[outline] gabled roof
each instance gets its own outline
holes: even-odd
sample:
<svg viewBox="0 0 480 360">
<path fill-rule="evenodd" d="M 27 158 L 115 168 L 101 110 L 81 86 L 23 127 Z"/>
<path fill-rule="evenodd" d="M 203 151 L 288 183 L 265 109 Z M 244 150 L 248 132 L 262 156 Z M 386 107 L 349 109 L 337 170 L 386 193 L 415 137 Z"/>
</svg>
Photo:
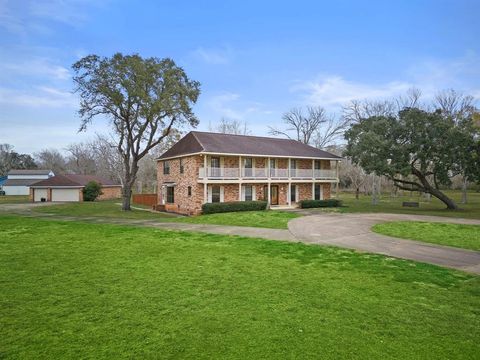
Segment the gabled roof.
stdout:
<svg viewBox="0 0 480 360">
<path fill-rule="evenodd" d="M 310 158 L 335 159 L 341 159 L 341 157 L 291 139 L 226 134 L 205 132 L 191 131 L 181 139 L 167 151 L 159 157 L 159 160 L 203 152 L 208 153 L 261 156 L 268 156 Z"/>
<path fill-rule="evenodd" d="M 37 178 L 35 179 L 7 179 L 3 184 L 3 186 L 29 186 L 39 181 L 39 179 Z"/>
<path fill-rule="evenodd" d="M 90 182 L 90 181 L 94 181 L 104 186 L 122 186 L 116 182 L 110 180 L 99 176 L 93 175 L 85 175 L 69 174 L 64 176 L 84 186 Z"/>
<path fill-rule="evenodd" d="M 121 186 L 121 185 L 107 179 L 92 175 L 79 175 L 70 174 L 66 175 L 57 175 L 48 179 L 38 181 L 31 185 L 33 187 L 84 187 L 88 182 L 93 181 L 97 182 L 103 186 Z"/>
<path fill-rule="evenodd" d="M 48 175 L 51 173 L 53 173 L 52 170 L 44 169 L 13 169 L 9 171 L 7 175 Z"/>
</svg>

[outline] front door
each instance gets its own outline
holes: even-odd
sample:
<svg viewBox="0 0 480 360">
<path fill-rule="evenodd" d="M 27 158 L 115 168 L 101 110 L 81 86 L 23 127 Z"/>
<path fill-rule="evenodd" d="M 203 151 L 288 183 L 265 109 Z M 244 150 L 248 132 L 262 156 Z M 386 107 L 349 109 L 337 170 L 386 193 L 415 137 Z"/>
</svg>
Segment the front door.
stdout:
<svg viewBox="0 0 480 360">
<path fill-rule="evenodd" d="M 278 205 L 278 185 L 272 185 L 271 188 L 271 205 Z"/>
</svg>

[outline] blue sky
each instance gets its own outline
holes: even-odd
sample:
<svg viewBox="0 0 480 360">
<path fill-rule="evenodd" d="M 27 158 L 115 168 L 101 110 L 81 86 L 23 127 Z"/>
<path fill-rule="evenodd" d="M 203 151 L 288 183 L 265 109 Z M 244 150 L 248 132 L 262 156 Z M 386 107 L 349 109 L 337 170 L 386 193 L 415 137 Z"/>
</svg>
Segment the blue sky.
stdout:
<svg viewBox="0 0 480 360">
<path fill-rule="evenodd" d="M 473 1 L 233 1 L 142 1 L 137 5 L 130 1 L 56 0 L 45 1 L 0 0 L 0 143 L 11 143 L 19 152 L 34 152 L 47 147 L 63 148 L 70 143 L 87 139 L 108 129 L 108 124 L 99 119 L 86 133 L 78 134 L 79 119 L 76 113 L 78 100 L 72 92 L 70 64 L 90 53 L 109 56 L 116 52 L 138 53 L 143 56 L 170 57 L 183 67 L 191 78 L 202 82 L 202 94 L 194 109 L 200 120 L 199 130 L 207 130 L 223 117 L 245 121 L 254 134 L 266 135 L 269 125 L 280 125 L 282 113 L 295 106 L 320 105 L 339 115 L 342 105 L 354 99 L 391 97 L 403 93 L 411 86 L 419 87 L 428 99 L 439 89 L 454 88 L 480 98 L 480 28 L 478 24 L 480 2 Z"/>
</svg>

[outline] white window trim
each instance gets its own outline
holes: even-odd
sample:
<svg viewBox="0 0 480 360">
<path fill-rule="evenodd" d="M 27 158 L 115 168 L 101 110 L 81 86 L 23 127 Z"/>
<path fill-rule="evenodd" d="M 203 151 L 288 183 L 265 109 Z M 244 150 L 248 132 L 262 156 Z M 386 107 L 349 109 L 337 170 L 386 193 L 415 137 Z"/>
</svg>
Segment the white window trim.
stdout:
<svg viewBox="0 0 480 360">
<path fill-rule="evenodd" d="M 220 186 L 220 201 L 221 203 L 224 202 L 224 186 L 220 185 L 208 185 L 207 190 L 207 201 L 208 203 L 212 203 L 212 195 L 213 191 L 212 190 L 212 186 Z"/>
</svg>

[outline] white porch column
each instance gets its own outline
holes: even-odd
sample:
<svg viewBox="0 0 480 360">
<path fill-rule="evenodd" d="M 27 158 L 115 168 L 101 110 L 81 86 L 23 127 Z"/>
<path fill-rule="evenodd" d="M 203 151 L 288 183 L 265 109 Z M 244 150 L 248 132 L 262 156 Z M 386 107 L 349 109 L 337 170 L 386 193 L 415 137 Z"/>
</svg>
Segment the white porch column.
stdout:
<svg viewBox="0 0 480 360">
<path fill-rule="evenodd" d="M 291 182 L 288 182 L 287 197 L 287 203 L 290 207 L 291 205 Z M 298 202 L 298 199 L 297 200 Z"/>
<path fill-rule="evenodd" d="M 238 193 L 239 191 L 239 196 L 238 200 L 241 201 L 242 201 L 242 184 L 243 183 L 239 182 L 239 188 Z"/>
<path fill-rule="evenodd" d="M 315 182 L 312 182 L 312 200 L 315 200 Z"/>
<path fill-rule="evenodd" d="M 335 198 L 338 198 L 339 182 L 339 161 L 336 161 L 336 185 L 335 194 Z"/>
<path fill-rule="evenodd" d="M 208 178 L 208 174 L 207 161 L 207 155 L 204 155 L 204 179 L 207 178 Z"/>
<path fill-rule="evenodd" d="M 268 181 L 268 185 L 267 189 L 268 187 L 267 194 L 267 208 L 270 208 L 271 198 L 271 191 L 270 187 L 271 185 L 270 181 Z"/>
<path fill-rule="evenodd" d="M 270 181 L 271 176 L 270 163 L 270 157 L 267 158 L 267 163 L 266 168 L 267 166 L 267 173 L 268 171 L 267 176 Z"/>
<path fill-rule="evenodd" d="M 315 161 L 316 160 L 312 159 L 312 178 L 315 178 Z"/>
<path fill-rule="evenodd" d="M 239 171 L 239 178 L 242 178 L 243 177 L 242 170 L 242 158 L 243 157 L 239 156 L 239 167 L 238 165 Z"/>
<path fill-rule="evenodd" d="M 204 182 L 204 196 L 203 203 L 207 203 L 208 201 L 208 195 L 207 182 Z"/>
</svg>

